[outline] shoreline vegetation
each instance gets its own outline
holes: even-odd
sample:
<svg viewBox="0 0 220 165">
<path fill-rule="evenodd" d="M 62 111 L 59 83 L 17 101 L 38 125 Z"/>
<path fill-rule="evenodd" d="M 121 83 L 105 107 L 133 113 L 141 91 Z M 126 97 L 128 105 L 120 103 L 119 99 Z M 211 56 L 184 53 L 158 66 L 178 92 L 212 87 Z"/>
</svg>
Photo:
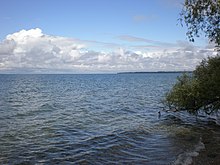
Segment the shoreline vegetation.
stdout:
<svg viewBox="0 0 220 165">
<path fill-rule="evenodd" d="M 214 57 L 209 57 L 208 59 L 204 59 L 196 68 L 194 72 L 190 75 L 188 74 L 184 74 L 178 78 L 176 83 L 170 91 L 166 94 L 164 104 L 170 109 L 174 109 L 177 111 L 186 111 L 192 114 L 196 114 L 201 111 L 209 115 L 218 112 L 220 109 L 220 90 L 219 86 L 220 82 L 220 56 L 218 55 Z"/>
</svg>

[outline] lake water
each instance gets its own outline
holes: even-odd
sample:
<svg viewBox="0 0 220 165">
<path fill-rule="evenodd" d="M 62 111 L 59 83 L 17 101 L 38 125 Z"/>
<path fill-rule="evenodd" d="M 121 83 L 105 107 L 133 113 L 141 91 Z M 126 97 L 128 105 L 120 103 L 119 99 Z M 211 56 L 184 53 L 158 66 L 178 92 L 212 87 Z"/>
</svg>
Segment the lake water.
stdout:
<svg viewBox="0 0 220 165">
<path fill-rule="evenodd" d="M 166 92 L 169 91 L 176 80 L 178 73 L 149 73 L 147 74 L 128 74 L 84 75 L 0 75 L 0 164 L 109 164 L 188 164 L 192 163 L 192 158 L 198 156 L 200 151 L 209 150 L 205 144 L 215 143 L 212 154 L 208 159 L 212 159 L 220 154 L 220 143 L 219 125 L 215 123 L 218 120 L 202 115 L 196 117 L 183 113 L 164 112 L 161 102 Z M 161 116 L 158 116 L 158 111 L 161 111 Z"/>
</svg>

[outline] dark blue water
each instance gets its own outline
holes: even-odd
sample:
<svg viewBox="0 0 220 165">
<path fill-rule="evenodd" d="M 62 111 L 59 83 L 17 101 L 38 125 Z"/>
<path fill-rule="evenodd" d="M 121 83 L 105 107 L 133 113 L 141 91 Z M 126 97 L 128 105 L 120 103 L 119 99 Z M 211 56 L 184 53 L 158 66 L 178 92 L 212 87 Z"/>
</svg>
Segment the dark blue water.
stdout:
<svg viewBox="0 0 220 165">
<path fill-rule="evenodd" d="M 200 150 L 205 148 L 202 139 L 201 132 L 204 131 L 206 124 L 201 125 L 197 125 L 198 120 L 193 116 L 183 113 L 167 113 L 162 111 L 163 106 L 161 102 L 166 92 L 171 89 L 176 80 L 177 73 L 158 74 L 136 74 L 102 75 L 0 75 L 0 164 L 188 164 L 192 161 L 192 157 L 197 156 Z M 158 111 L 162 112 L 161 118 L 158 115 Z"/>
</svg>

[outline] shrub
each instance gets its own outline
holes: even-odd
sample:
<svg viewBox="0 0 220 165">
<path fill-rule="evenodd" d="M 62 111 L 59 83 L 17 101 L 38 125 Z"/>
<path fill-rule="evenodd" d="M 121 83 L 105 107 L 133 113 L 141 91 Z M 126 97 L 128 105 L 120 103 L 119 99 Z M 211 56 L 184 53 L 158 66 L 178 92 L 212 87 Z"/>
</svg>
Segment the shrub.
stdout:
<svg viewBox="0 0 220 165">
<path fill-rule="evenodd" d="M 171 90 L 166 95 L 165 99 L 165 103 L 170 109 L 174 109 L 176 111 L 185 110 L 191 113 L 196 114 L 199 110 L 203 110 L 205 113 L 210 114 L 220 109 L 220 56 L 218 55 L 215 57 L 209 57 L 208 59 L 204 59 L 196 68 L 192 74 L 183 74 L 182 76 L 178 77 L 177 82 Z"/>
</svg>

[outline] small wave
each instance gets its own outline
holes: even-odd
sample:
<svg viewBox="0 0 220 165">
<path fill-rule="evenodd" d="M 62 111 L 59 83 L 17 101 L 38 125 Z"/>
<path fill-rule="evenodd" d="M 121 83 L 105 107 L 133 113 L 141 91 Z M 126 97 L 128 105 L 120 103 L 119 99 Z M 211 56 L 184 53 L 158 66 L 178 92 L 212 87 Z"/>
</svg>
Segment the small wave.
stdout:
<svg viewBox="0 0 220 165">
<path fill-rule="evenodd" d="M 41 104 L 40 109 L 47 110 L 52 110 L 56 109 L 56 106 L 54 104 L 46 103 L 42 105 Z"/>
<path fill-rule="evenodd" d="M 200 138 L 200 140 L 195 146 L 193 150 L 189 151 L 187 151 L 179 155 L 178 156 L 174 163 L 172 164 L 175 165 L 188 165 L 192 163 L 192 157 L 194 157 L 198 156 L 200 151 L 203 149 L 205 149 L 205 146 L 203 142 L 202 143 L 202 138 Z"/>
<path fill-rule="evenodd" d="M 40 106 L 37 111 L 42 112 L 47 112 L 57 110 L 63 109 L 66 108 L 62 105 L 58 103 L 47 103 L 40 105 Z"/>
</svg>

